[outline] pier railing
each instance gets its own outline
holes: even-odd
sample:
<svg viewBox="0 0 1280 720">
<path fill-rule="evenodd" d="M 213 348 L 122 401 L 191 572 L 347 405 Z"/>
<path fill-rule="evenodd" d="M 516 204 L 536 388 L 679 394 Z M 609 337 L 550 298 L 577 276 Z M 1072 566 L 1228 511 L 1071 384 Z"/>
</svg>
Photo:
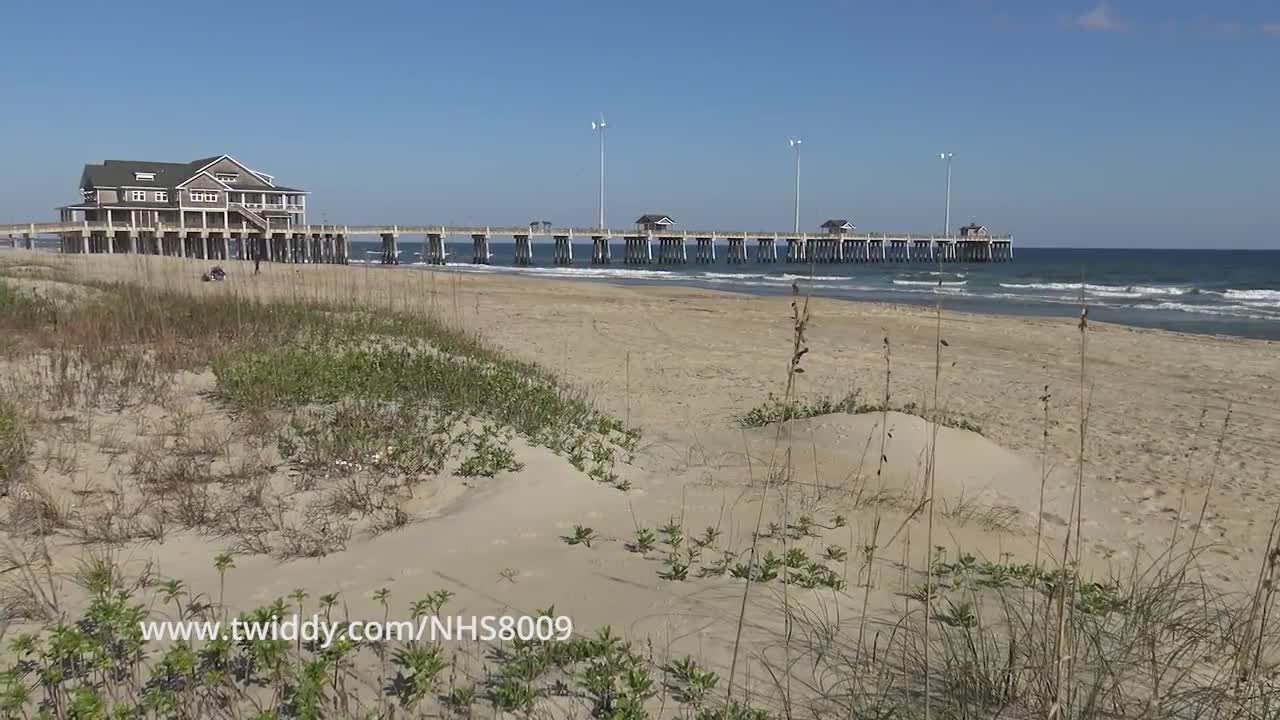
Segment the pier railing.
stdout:
<svg viewBox="0 0 1280 720">
<path fill-rule="evenodd" d="M 268 232 L 274 234 L 341 234 L 349 236 L 430 235 L 467 237 L 479 235 L 490 236 L 609 238 L 639 237 L 708 238 L 715 240 L 734 238 L 786 240 L 905 241 L 973 241 L 1012 241 L 1012 235 L 968 236 L 945 235 L 934 233 L 873 232 L 858 232 L 839 235 L 822 232 L 787 232 L 752 230 L 718 230 L 678 229 L 648 230 L 629 228 L 495 226 L 401 225 L 297 225 L 287 228 L 245 229 L 159 224 L 140 225 L 94 221 L 60 221 L 46 223 L 0 224 L 0 234 L 15 235 L 29 235 L 87 232 L 156 232 L 195 233 L 212 231 L 221 232 Z"/>
</svg>

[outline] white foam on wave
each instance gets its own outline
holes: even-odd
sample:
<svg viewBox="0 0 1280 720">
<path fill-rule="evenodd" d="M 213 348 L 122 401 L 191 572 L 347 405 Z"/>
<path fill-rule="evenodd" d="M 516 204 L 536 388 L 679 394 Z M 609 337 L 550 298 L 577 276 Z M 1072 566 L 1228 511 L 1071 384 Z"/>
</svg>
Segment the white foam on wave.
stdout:
<svg viewBox="0 0 1280 720">
<path fill-rule="evenodd" d="M 1260 313 L 1241 306 L 1229 306 L 1218 305 L 1214 306 L 1198 305 L 1169 301 L 1163 301 L 1156 303 L 1144 303 L 1133 306 L 1139 309 L 1160 310 L 1171 310 L 1189 313 L 1207 315 L 1230 317 L 1244 319 L 1269 320 L 1280 320 L 1280 314 L 1266 313 Z"/>
<path fill-rule="evenodd" d="M 1087 290 L 1087 294 L 1092 297 L 1098 297 L 1124 299 L 1137 299 L 1149 296 L 1140 292 L 1133 292 L 1126 290 L 1120 290 L 1116 291 L 1108 290 Z"/>
<path fill-rule="evenodd" d="M 526 267 L 466 264 L 430 265 L 414 262 L 415 266 L 420 265 L 450 272 L 473 273 L 479 274 L 510 273 L 543 277 L 609 279 L 639 279 L 668 280 L 686 277 L 670 271 L 658 270 L 619 269 L 597 267 L 584 268 L 580 267 Z"/>
<path fill-rule="evenodd" d="M 874 292 L 884 292 L 918 294 L 941 294 L 971 296 L 975 295 L 962 287 L 946 286 L 939 286 L 935 283 L 924 283 L 925 286 L 915 287 L 859 288 L 858 289 Z M 980 294 L 975 297 L 985 297 Z"/>
<path fill-rule="evenodd" d="M 845 281 L 853 279 L 847 276 L 823 276 L 817 275 L 813 276 L 803 275 L 799 275 L 784 273 L 781 277 L 786 280 L 793 281 L 797 280 L 830 281 Z"/>
<path fill-rule="evenodd" d="M 703 272 L 696 276 L 702 279 L 724 279 L 728 280 L 741 279 L 761 279 L 769 277 L 767 274 L 747 273 L 729 273 Z"/>
<path fill-rule="evenodd" d="M 963 286 L 967 284 L 967 280 L 954 281 L 948 282 L 949 281 L 919 280 L 892 279 L 892 283 L 895 285 L 920 286 Z"/>
<path fill-rule="evenodd" d="M 1243 301 L 1247 304 L 1265 307 L 1280 307 L 1280 290 L 1258 289 L 1227 289 L 1222 295 L 1228 300 Z"/>
<path fill-rule="evenodd" d="M 1067 291 L 1078 291 L 1082 289 L 1091 294 L 1113 297 L 1139 297 L 1156 295 L 1171 296 L 1185 295 L 1194 292 L 1195 288 L 1169 286 L 1124 285 L 1126 286 L 1054 282 L 1043 283 L 999 283 L 1000 287 L 1011 289 L 1025 289 Z"/>
<path fill-rule="evenodd" d="M 769 287 L 780 288 L 789 286 L 789 283 L 777 281 L 770 281 L 766 279 L 756 280 L 742 280 L 726 278 L 687 278 L 691 280 L 696 280 L 712 284 L 723 284 L 747 287 Z"/>
</svg>

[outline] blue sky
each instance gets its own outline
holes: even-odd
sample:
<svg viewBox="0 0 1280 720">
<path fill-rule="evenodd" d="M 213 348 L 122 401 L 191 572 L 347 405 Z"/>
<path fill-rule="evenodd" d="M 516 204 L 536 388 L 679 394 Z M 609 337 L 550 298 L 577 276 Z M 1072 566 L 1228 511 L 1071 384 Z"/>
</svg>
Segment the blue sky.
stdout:
<svg viewBox="0 0 1280 720">
<path fill-rule="evenodd" d="M 0 222 L 52 218 L 52 207 L 74 201 L 81 164 L 106 159 L 184 160 L 227 152 L 287 184 L 309 188 L 312 219 L 350 223 L 522 223 L 534 218 L 585 226 L 596 218 L 597 145 L 589 123 L 602 110 L 608 118 L 608 223 L 620 227 L 644 211 L 667 211 L 684 227 L 789 229 L 792 215 L 790 134 L 803 137 L 801 225 L 846 216 L 865 229 L 931 231 L 943 225 L 945 173 L 938 152 L 955 151 L 952 224 L 975 219 L 1028 245 L 1280 247 L 1280 82 L 1280 6 L 1274 0 L 1059 2 L 973 0 L 878 2 L 383 2 L 278 1 L 228 10 L 171 2 L 10 2 L 4 8 L 5 48 L 0 70 Z"/>
</svg>

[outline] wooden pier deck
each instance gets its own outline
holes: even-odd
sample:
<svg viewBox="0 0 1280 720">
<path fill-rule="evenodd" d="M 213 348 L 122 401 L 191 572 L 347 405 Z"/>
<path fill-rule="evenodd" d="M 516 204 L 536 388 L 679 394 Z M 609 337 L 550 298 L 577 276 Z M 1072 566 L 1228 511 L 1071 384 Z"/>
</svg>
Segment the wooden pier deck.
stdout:
<svg viewBox="0 0 1280 720">
<path fill-rule="evenodd" d="M 446 264 L 445 239 L 456 237 L 472 239 L 472 263 L 485 264 L 491 262 L 490 238 L 511 237 L 514 242 L 513 262 L 519 266 L 532 263 L 532 240 L 546 237 L 554 243 L 554 264 L 573 265 L 573 239 L 592 239 L 592 264 L 612 264 L 615 245 L 620 245 L 623 264 L 716 263 L 718 249 L 728 263 L 946 262 L 1007 262 L 1013 260 L 1013 240 L 1011 235 L 949 236 L 904 233 L 832 232 L 799 233 L 737 230 L 657 230 L 523 226 L 370 225 L 311 225 L 264 229 L 248 225 L 236 227 L 183 227 L 79 221 L 55 222 L 0 225 L 0 236 L 8 235 L 12 243 L 31 247 L 37 235 L 57 235 L 63 253 L 140 253 L 210 259 L 254 259 L 278 262 L 346 264 L 350 259 L 350 238 L 365 236 L 381 239 L 381 263 L 398 265 L 402 242 L 412 242 L 405 237 L 420 236 L 424 262 Z"/>
</svg>

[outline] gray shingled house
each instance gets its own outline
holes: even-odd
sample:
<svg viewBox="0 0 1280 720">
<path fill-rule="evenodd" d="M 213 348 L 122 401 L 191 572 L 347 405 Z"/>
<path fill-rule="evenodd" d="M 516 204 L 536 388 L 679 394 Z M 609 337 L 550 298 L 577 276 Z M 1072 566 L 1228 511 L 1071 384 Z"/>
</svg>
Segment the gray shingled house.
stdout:
<svg viewBox="0 0 1280 720">
<path fill-rule="evenodd" d="M 81 203 L 58 208 L 62 221 L 116 222 L 123 226 L 130 225 L 220 229 L 231 228 L 256 230 L 285 229 L 306 224 L 306 191 L 276 184 L 274 176 L 253 170 L 229 155 L 221 155 L 183 163 L 119 160 L 107 160 L 100 164 L 85 164 L 80 181 Z"/>
</svg>

